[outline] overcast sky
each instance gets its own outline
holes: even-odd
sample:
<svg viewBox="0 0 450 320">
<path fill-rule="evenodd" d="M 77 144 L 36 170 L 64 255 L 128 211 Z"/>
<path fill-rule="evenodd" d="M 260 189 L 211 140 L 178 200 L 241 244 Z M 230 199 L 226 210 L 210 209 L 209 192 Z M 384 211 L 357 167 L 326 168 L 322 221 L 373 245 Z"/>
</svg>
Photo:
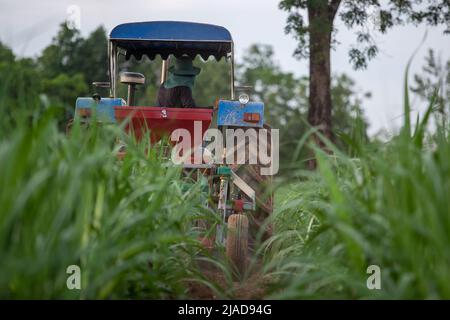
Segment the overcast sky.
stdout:
<svg viewBox="0 0 450 320">
<path fill-rule="evenodd" d="M 48 44 L 57 31 L 60 23 L 67 18 L 67 8 L 71 5 L 78 5 L 81 11 L 81 31 L 84 36 L 102 23 L 109 31 L 117 24 L 135 21 L 168 20 L 177 20 L 210 23 L 224 26 L 230 31 L 234 39 L 238 58 L 251 43 L 262 43 L 274 45 L 276 59 L 285 71 L 294 71 L 297 75 L 307 75 L 307 61 L 299 61 L 292 57 L 297 42 L 290 36 L 283 33 L 287 14 L 278 9 L 279 0 L 162 0 L 44 0 L 36 1 L 14 0 L 0 0 L 0 40 L 13 48 L 16 54 L 24 56 L 35 56 Z M 332 73 L 345 72 L 353 78 L 361 92 L 370 91 L 373 97 L 364 104 L 365 113 L 371 123 L 370 132 L 374 133 L 383 128 L 390 130 L 396 127 L 401 119 L 403 94 L 402 89 L 405 68 L 408 59 L 420 42 L 427 29 L 426 27 L 398 27 L 392 30 L 386 35 L 378 35 L 377 40 L 380 50 L 378 57 L 369 64 L 369 69 L 362 71 L 354 71 L 349 64 L 347 54 L 349 47 L 355 41 L 354 32 L 338 25 L 339 31 L 337 40 L 341 43 L 332 54 Z M 450 36 L 442 33 L 443 28 L 428 28 L 427 39 L 413 62 L 411 73 L 420 69 L 425 54 L 428 48 L 433 48 L 447 61 L 450 57 Z M 419 110 L 424 108 L 423 103 L 415 101 L 414 108 Z"/>
</svg>

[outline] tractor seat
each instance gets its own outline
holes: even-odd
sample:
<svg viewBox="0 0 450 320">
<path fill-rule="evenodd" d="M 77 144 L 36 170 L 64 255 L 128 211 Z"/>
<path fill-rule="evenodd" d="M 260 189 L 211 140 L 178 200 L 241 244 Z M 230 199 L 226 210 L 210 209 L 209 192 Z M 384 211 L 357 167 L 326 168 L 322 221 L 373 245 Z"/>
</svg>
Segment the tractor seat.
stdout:
<svg viewBox="0 0 450 320">
<path fill-rule="evenodd" d="M 135 84 L 139 84 L 143 85 L 145 82 L 145 76 L 140 73 L 134 72 L 122 72 L 120 75 L 120 82 L 122 83 L 131 85 Z"/>
</svg>

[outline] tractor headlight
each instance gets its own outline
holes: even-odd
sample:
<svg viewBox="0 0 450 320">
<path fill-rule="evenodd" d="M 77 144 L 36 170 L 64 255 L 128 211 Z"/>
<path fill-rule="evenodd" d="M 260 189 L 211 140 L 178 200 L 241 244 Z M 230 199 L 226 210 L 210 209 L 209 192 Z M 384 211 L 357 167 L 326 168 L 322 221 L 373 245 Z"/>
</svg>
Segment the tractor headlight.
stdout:
<svg viewBox="0 0 450 320">
<path fill-rule="evenodd" d="M 248 103 L 250 99 L 248 94 L 244 93 L 243 93 L 239 95 L 239 102 L 243 105 L 244 105 Z"/>
</svg>

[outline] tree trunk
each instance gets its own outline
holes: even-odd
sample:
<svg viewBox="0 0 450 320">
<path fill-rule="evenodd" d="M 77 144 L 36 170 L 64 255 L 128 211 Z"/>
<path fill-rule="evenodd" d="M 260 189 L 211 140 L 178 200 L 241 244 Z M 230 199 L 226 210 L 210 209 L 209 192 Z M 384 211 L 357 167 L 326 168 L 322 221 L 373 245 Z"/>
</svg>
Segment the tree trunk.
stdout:
<svg viewBox="0 0 450 320">
<path fill-rule="evenodd" d="M 309 105 L 308 120 L 311 126 L 317 128 L 320 133 L 328 139 L 333 140 L 331 117 L 332 106 L 331 95 L 331 89 L 330 56 L 332 27 L 334 15 L 330 17 L 330 9 L 327 4 L 326 0 L 312 1 L 308 7 L 309 27 L 310 68 L 309 73 L 310 80 L 309 93 Z M 325 150 L 325 145 L 319 136 L 315 134 L 311 137 L 315 144 Z M 315 169 L 316 165 L 315 158 L 308 162 L 309 169 Z"/>
</svg>

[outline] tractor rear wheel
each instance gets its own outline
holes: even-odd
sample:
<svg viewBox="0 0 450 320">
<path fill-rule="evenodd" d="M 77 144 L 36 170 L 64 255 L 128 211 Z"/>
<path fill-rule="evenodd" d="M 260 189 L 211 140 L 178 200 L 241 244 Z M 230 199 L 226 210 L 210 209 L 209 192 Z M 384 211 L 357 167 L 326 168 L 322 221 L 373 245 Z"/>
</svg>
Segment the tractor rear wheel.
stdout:
<svg viewBox="0 0 450 320">
<path fill-rule="evenodd" d="M 231 214 L 228 219 L 228 227 L 226 245 L 226 254 L 230 261 L 233 265 L 238 271 L 241 276 L 245 273 L 247 264 L 248 248 L 248 218 L 243 214 Z"/>
</svg>

